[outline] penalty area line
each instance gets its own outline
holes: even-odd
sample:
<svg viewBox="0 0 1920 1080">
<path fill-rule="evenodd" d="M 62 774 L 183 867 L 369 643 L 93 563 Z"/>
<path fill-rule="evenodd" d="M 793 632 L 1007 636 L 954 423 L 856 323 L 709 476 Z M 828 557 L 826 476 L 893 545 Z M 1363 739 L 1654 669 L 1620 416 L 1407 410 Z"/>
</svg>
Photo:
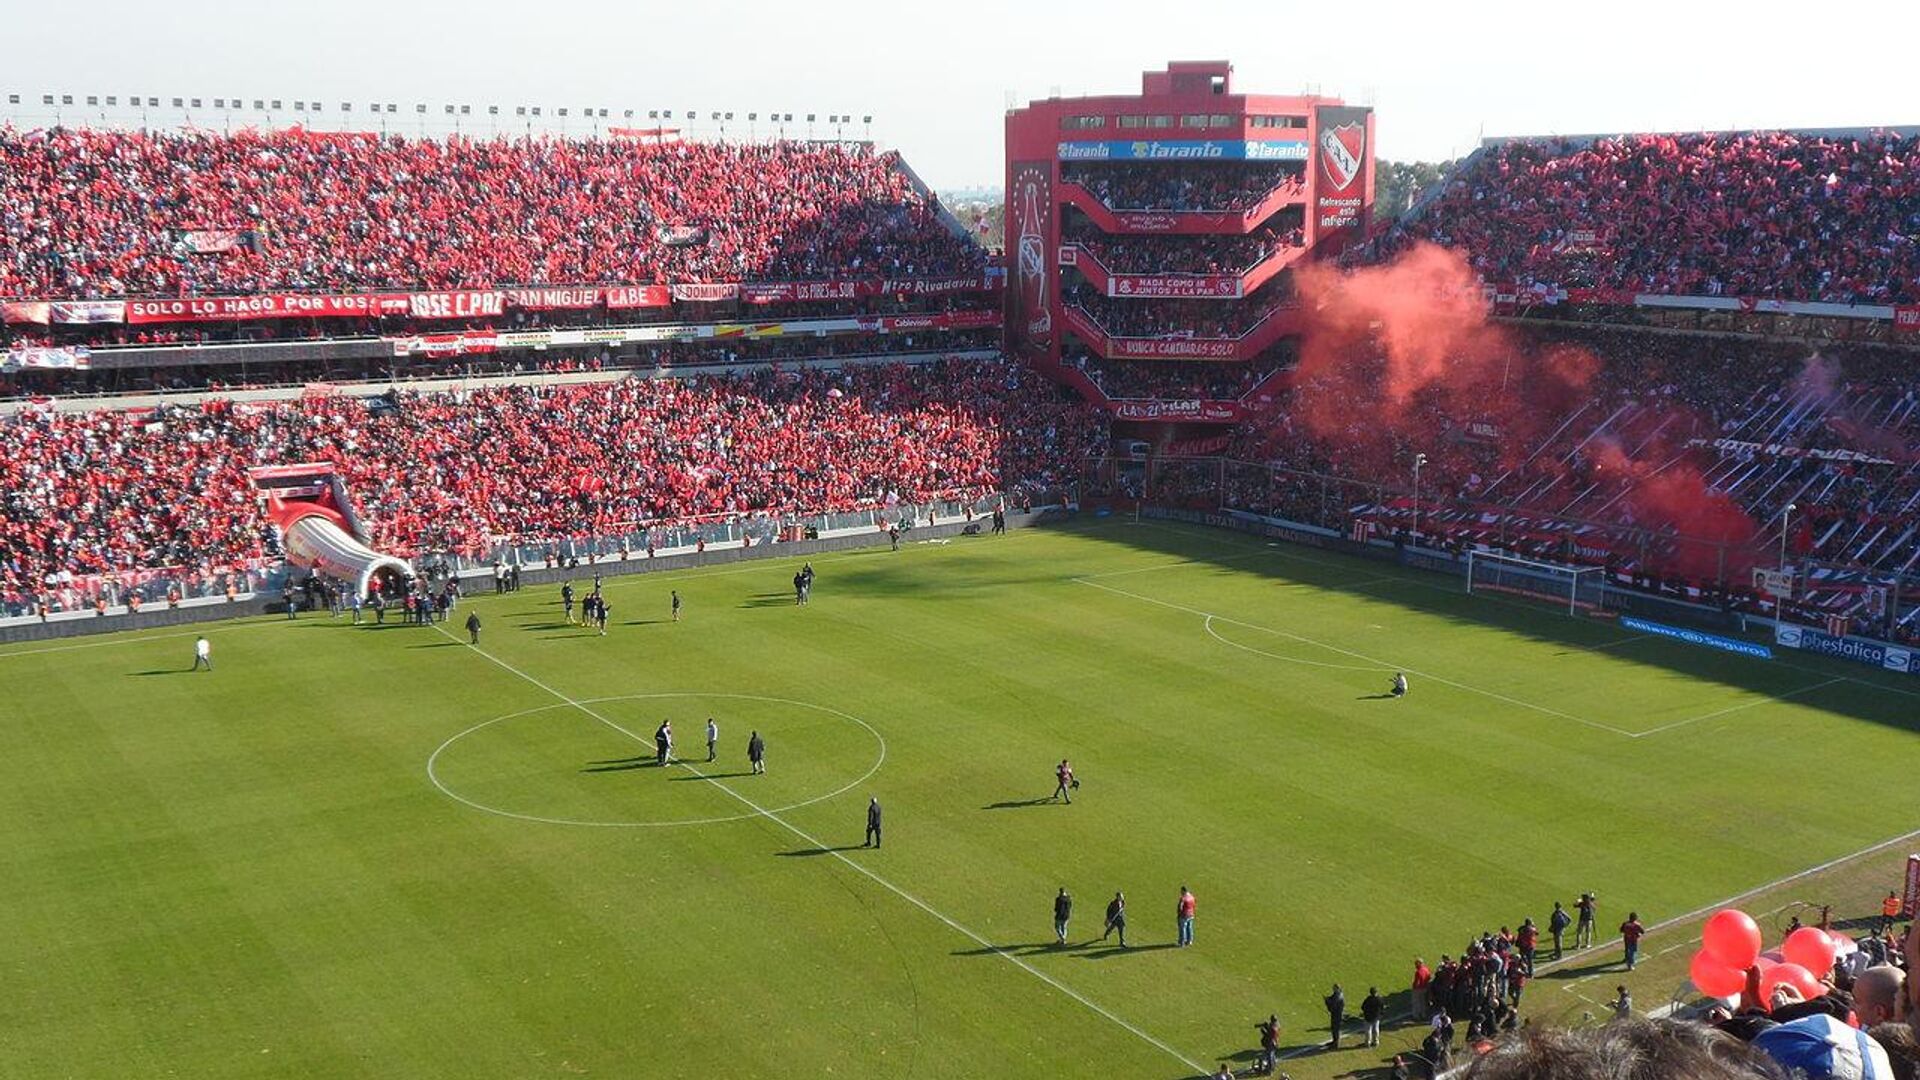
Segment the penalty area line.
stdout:
<svg viewBox="0 0 1920 1080">
<path fill-rule="evenodd" d="M 1243 627 L 1312 646 L 1379 666 L 1382 671 L 1404 671 L 1436 683 L 1625 737 L 1638 738 L 1637 733 L 1481 688 L 1451 680 L 1407 666 L 1395 664 L 1308 637 L 1166 601 L 1083 578 L 1073 578 L 1075 583 L 1217 622 Z"/>
<path fill-rule="evenodd" d="M 755 816 L 772 822 L 955 931 L 1168 1056 L 1198 1075 L 1206 1075 L 1208 1070 L 1203 1065 L 1038 968 L 1001 947 L 858 862 L 736 790 L 682 760 L 674 763 L 747 807 Z M 653 742 L 602 715 L 588 705 L 565 694 L 524 671 L 472 644 L 469 650 L 643 746 L 652 746 Z M 457 644 L 459 638 L 436 623 L 434 629 Z"/>
</svg>

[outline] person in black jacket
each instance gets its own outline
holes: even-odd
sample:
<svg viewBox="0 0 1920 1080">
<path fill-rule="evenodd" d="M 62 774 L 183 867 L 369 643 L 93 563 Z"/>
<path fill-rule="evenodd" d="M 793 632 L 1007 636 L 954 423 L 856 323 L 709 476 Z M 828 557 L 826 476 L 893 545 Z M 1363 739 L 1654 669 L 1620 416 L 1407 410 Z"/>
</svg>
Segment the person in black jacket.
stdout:
<svg viewBox="0 0 1920 1080">
<path fill-rule="evenodd" d="M 876 797 L 871 797 L 867 813 L 866 835 L 862 847 L 881 847 L 882 831 L 882 809 Z"/>
<path fill-rule="evenodd" d="M 1339 1049 L 1346 1002 L 1342 989 L 1338 983 L 1333 985 L 1332 992 L 1324 998 L 1324 1005 L 1328 1014 L 1331 1037 L 1329 1048 L 1335 1050 Z"/>
<path fill-rule="evenodd" d="M 1362 1004 L 1362 1013 L 1366 1046 L 1378 1046 L 1379 1036 L 1384 1006 L 1384 1002 L 1378 993 L 1377 987 L 1370 987 L 1367 995 Z"/>
<path fill-rule="evenodd" d="M 1117 891 L 1106 910 L 1105 926 L 1101 941 L 1107 940 L 1108 936 L 1117 931 L 1119 935 L 1119 943 L 1122 950 L 1128 947 L 1125 940 L 1126 918 L 1124 895 Z"/>
<path fill-rule="evenodd" d="M 477 646 L 480 642 L 481 621 L 476 611 L 470 613 L 464 624 L 470 636 L 470 644 Z"/>
<path fill-rule="evenodd" d="M 1554 909 L 1549 919 L 1548 927 L 1554 942 L 1554 957 L 1556 961 L 1561 959 L 1563 955 L 1563 937 L 1566 930 L 1571 924 L 1572 919 L 1557 899 L 1554 903 Z"/>
<path fill-rule="evenodd" d="M 1053 910 L 1057 945 L 1067 944 L 1067 929 L 1072 910 L 1072 898 L 1063 886 L 1055 898 Z"/>
</svg>

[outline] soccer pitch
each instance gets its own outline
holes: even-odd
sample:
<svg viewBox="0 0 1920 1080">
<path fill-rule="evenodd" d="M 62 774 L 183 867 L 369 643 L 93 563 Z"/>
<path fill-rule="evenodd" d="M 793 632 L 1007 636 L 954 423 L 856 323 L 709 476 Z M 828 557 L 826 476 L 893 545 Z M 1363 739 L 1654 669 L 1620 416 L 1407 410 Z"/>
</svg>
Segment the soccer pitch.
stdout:
<svg viewBox="0 0 1920 1080">
<path fill-rule="evenodd" d="M 1289 1048 L 1325 1041 L 1321 996 L 1339 980 L 1353 1011 L 1373 983 L 1401 1010 L 1412 957 L 1457 952 L 1469 936 L 1597 890 L 1603 940 L 1632 907 L 1651 926 L 1895 837 L 1920 824 L 1915 681 L 1792 654 L 1770 662 L 1710 652 L 1538 607 L 1463 595 L 1455 581 L 1218 531 L 1110 521 L 821 557 L 812 604 L 792 604 L 790 559 L 607 581 L 613 619 L 606 638 L 562 622 L 555 588 L 469 598 L 445 628 L 358 628 L 321 614 L 210 625 L 216 672 L 190 674 L 194 630 L 0 648 L 7 752 L 0 762 L 9 990 L 0 1009 L 0 1075 L 534 1078 L 538 1076 L 1183 1077 L 1230 1059 L 1245 1067 L 1256 1020 L 1278 1011 Z M 1381 1051 L 1345 1050 L 1286 1062 L 1297 1078 L 1378 1067 Z M 1128 895 L 1130 950 L 1099 942 L 1102 909 L 1117 889 Z M 1171 948 L 1180 885 L 1198 894 L 1197 944 Z M 1051 901 L 1062 885 L 1077 899 L 1068 948 L 1052 946 Z M 1045 801 L 1063 756 L 1084 780 L 1071 806 Z M 671 718 L 681 766 L 654 767 L 653 729 Z M 885 805 L 885 847 L 861 847 L 868 796 Z M 747 774 L 749 731 L 766 737 L 768 774 Z M 718 759 L 709 765 L 700 729 L 709 715 L 721 725 Z M 486 623 L 477 651 L 459 626 L 470 606 Z M 1409 673 L 1408 698 L 1384 696 L 1393 670 Z M 668 621 L 669 587 L 686 600 L 683 621 Z"/>
</svg>

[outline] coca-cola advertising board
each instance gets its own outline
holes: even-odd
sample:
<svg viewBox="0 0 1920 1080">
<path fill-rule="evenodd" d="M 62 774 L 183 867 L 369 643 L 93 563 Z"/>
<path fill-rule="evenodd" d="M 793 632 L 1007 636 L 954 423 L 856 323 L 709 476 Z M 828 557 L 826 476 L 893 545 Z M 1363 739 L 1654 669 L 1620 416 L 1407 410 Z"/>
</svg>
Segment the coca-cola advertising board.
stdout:
<svg viewBox="0 0 1920 1080">
<path fill-rule="evenodd" d="M 1313 203 L 1312 218 L 1315 242 L 1326 239 L 1330 234 L 1364 227 L 1371 202 L 1371 168 L 1373 159 L 1371 109 L 1351 106 L 1319 106 L 1315 109 L 1317 136 L 1312 167 Z"/>
<path fill-rule="evenodd" d="M 1010 171 L 1008 226 L 1012 233 L 1014 262 L 1012 287 L 1007 290 L 1007 334 L 1015 353 L 1029 358 L 1051 353 L 1055 340 L 1052 277 L 1054 263 L 1053 248 L 1052 162 L 1044 161 L 1014 162 Z"/>
</svg>

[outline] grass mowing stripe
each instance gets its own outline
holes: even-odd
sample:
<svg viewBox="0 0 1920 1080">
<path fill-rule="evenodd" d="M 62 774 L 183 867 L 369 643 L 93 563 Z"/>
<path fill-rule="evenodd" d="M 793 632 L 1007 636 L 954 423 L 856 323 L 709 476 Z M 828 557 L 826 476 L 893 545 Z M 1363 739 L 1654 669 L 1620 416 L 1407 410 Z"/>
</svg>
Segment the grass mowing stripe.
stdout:
<svg viewBox="0 0 1920 1080">
<path fill-rule="evenodd" d="M 1629 738 L 1640 737 L 1637 733 L 1487 690 L 1451 680 L 1407 666 L 1394 664 L 1357 652 L 1299 635 L 1127 591 L 1082 578 L 1074 578 L 1075 583 L 1201 617 L 1264 632 L 1372 663 L 1391 670 L 1406 671 L 1434 682 Z"/>
<path fill-rule="evenodd" d="M 755 801 L 683 761 L 674 763 L 748 807 L 756 816 L 776 823 L 801 839 L 966 937 L 1169 1056 L 1199 1076 L 1208 1072 L 1203 1065 L 1003 948 L 857 862 L 773 812 L 759 806 Z M 476 646 L 467 646 L 473 652 L 645 747 L 653 745 L 650 741 L 516 667 Z M 436 623 L 435 630 L 458 644 L 458 638 Z"/>
<path fill-rule="evenodd" d="M 1775 888 L 1798 881 L 1901 844 L 1920 836 L 1920 829 L 1917 829 L 1762 884 L 1680 915 L 1664 920 L 1646 928 L 1646 933 L 1651 934 L 1684 924 L 1725 907 L 1736 904 Z M 1622 938 L 1616 937 L 1590 947 L 1586 952 L 1623 945 Z M 1540 965 L 1539 970 L 1546 971 L 1577 958 L 1573 953 L 1560 959 Z"/>
</svg>

